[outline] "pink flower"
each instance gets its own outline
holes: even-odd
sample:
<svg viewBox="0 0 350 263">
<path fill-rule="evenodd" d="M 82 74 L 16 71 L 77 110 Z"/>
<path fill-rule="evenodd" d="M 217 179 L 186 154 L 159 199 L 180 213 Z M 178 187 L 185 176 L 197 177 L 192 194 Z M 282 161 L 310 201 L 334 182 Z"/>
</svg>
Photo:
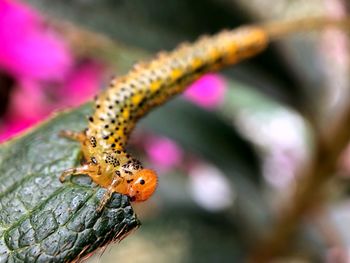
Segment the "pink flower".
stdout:
<svg viewBox="0 0 350 263">
<path fill-rule="evenodd" d="M 175 142 L 170 139 L 163 137 L 150 137 L 147 141 L 145 146 L 145 150 L 151 162 L 158 166 L 165 171 L 166 171 L 180 164 L 182 160 L 183 156 L 183 151 Z"/>
<path fill-rule="evenodd" d="M 39 120 L 30 120 L 24 121 L 26 120 L 22 120 L 18 121 L 14 121 L 8 122 L 6 126 L 0 127 L 0 142 L 3 142 L 7 140 L 12 137 L 13 137 L 14 134 L 18 134 L 21 131 L 29 127 L 34 123 L 38 121 Z"/>
<path fill-rule="evenodd" d="M 57 96 L 63 99 L 60 105 L 64 107 L 69 106 L 76 106 L 81 104 L 94 97 L 98 92 L 105 69 L 103 65 L 94 61 L 85 61 L 85 62 L 77 66 L 71 74 L 62 88 L 57 90 Z"/>
<path fill-rule="evenodd" d="M 5 120 L 5 125 L 0 131 L 0 142 L 6 140 L 22 130 L 35 124 L 49 115 L 52 111 L 69 106 L 77 106 L 92 98 L 98 91 L 104 70 L 103 66 L 93 61 L 78 65 L 74 68 L 65 82 L 58 86 L 48 94 L 44 93 L 50 90 L 50 87 L 34 81 L 22 81 L 20 86 L 15 88 L 11 95 L 11 100 Z"/>
<path fill-rule="evenodd" d="M 184 97 L 189 100 L 201 107 L 208 109 L 212 109 L 218 106 L 223 100 L 226 88 L 226 83 L 224 79 L 220 75 L 216 74 L 207 74 L 199 79 L 188 88 L 184 93 Z"/>
<path fill-rule="evenodd" d="M 51 30 L 44 23 L 36 12 L 26 6 L 14 1 L 4 0 L 0 0 L 0 55 L 0 68 L 9 73 L 19 78 L 26 78 L 42 80 L 62 80 L 69 70 L 72 65 L 72 58 L 70 53 L 64 42 Z"/>
<path fill-rule="evenodd" d="M 69 106 L 79 105 L 96 94 L 103 75 L 103 66 L 93 61 L 87 60 L 83 62 L 76 61 L 62 38 L 46 25 L 43 19 L 33 10 L 19 2 L 7 0 L 0 0 L 0 70 L 10 75 L 16 80 L 16 86 L 12 88 L 9 105 L 6 113 L 2 120 L 0 127 L 0 141 L 7 139 L 22 130 L 38 122 L 47 116 L 54 110 Z"/>
</svg>

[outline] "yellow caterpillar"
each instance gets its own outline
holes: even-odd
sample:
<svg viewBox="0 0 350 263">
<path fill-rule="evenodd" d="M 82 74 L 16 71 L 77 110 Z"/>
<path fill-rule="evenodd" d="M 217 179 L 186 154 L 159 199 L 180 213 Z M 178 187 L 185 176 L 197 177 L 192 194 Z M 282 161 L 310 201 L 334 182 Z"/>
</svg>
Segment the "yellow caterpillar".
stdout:
<svg viewBox="0 0 350 263">
<path fill-rule="evenodd" d="M 133 158 L 124 150 L 130 134 L 139 118 L 143 116 L 150 110 L 156 106 L 164 103 L 182 91 L 191 83 L 207 72 L 215 71 L 255 55 L 265 49 L 270 40 L 296 31 L 317 29 L 332 25 L 342 28 L 350 29 L 350 19 L 336 20 L 331 20 L 321 17 L 316 17 L 287 22 L 282 22 L 267 24 L 263 26 L 246 26 L 233 30 L 227 30 L 211 37 L 205 36 L 193 44 L 183 44 L 171 52 L 160 53 L 155 59 L 149 62 L 136 64 L 132 70 L 124 76 L 113 79 L 109 87 L 95 99 L 95 114 L 89 117 L 89 127 L 83 132 L 79 133 L 67 131 L 61 132 L 65 136 L 77 140 L 81 143 L 83 154 L 86 162 L 83 166 L 69 169 L 63 172 L 60 178 L 61 182 L 68 176 L 78 174 L 85 174 L 91 177 L 94 182 L 108 190 L 101 201 L 100 208 L 104 206 L 113 192 L 117 192 L 128 195 L 132 201 L 143 201 L 149 198 L 154 192 L 157 186 L 157 177 L 155 171 L 144 169 L 139 161 Z"/>
<path fill-rule="evenodd" d="M 224 31 L 211 37 L 204 36 L 193 44 L 183 44 L 171 52 L 160 53 L 155 59 L 149 62 L 137 64 L 127 75 L 113 79 L 109 87 L 95 99 L 95 113 L 89 117 L 89 126 L 84 132 L 78 133 L 64 131 L 63 135 L 79 141 L 82 147 L 82 151 L 86 162 L 83 166 L 66 170 L 60 177 L 61 182 L 68 176 L 78 174 L 85 174 L 91 177 L 94 182 L 108 190 L 101 203 L 102 208 L 113 192 L 117 192 L 128 195 L 132 201 L 143 201 L 149 198 L 155 191 L 157 184 L 157 177 L 155 171 L 144 169 L 139 161 L 133 158 L 124 150 L 129 136 L 139 118 L 146 114 L 152 108 L 167 101 L 175 95 L 181 92 L 191 83 L 207 72 L 217 70 L 252 56 L 261 51 L 267 46 L 268 38 L 266 31 L 259 27 L 249 26 L 230 31 Z"/>
</svg>

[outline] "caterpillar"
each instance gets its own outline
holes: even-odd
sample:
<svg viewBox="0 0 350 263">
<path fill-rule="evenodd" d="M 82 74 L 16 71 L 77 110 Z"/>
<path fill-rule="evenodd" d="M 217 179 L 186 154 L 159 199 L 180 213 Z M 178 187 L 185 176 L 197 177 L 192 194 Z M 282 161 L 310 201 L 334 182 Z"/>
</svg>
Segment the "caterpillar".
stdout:
<svg viewBox="0 0 350 263">
<path fill-rule="evenodd" d="M 257 26 L 245 26 L 232 31 L 226 30 L 211 37 L 203 36 L 193 44 L 184 43 L 171 52 L 161 52 L 152 61 L 137 63 L 128 74 L 113 79 L 108 88 L 95 98 L 95 113 L 88 118 L 88 128 L 81 133 L 67 131 L 63 131 L 62 135 L 80 142 L 85 162 L 81 167 L 73 168 L 64 171 L 60 178 L 62 182 L 69 176 L 79 174 L 86 174 L 97 184 L 107 189 L 101 203 L 102 208 L 114 192 L 128 195 L 132 201 L 145 201 L 154 193 L 158 182 L 156 173 L 152 170 L 143 168 L 140 162 L 125 151 L 126 144 L 130 135 L 138 120 L 153 108 L 164 103 L 181 92 L 191 83 L 207 72 L 216 71 L 226 66 L 231 65 L 250 57 L 265 49 L 268 43 L 268 34 L 265 30 Z"/>
</svg>

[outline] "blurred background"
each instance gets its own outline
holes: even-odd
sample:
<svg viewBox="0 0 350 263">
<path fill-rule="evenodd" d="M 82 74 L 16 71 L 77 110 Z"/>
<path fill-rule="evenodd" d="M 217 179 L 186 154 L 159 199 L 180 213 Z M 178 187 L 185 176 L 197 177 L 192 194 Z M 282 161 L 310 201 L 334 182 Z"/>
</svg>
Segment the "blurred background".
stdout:
<svg viewBox="0 0 350 263">
<path fill-rule="evenodd" d="M 148 115 L 138 126 L 131 139 L 131 149 L 148 166 L 158 171 L 160 183 L 156 194 L 148 202 L 133 205 L 143 225 L 119 244 L 108 246 L 104 252 L 93 256 L 86 262 L 241 262 L 249 254 L 257 239 L 271 230 L 271 223 L 288 203 L 298 181 L 298 172 L 308 161 L 313 148 L 313 135 L 310 119 L 325 126 L 341 107 L 345 92 L 349 87 L 349 40 L 346 34 L 335 29 L 328 29 L 317 33 L 302 33 L 287 37 L 273 44 L 261 55 L 221 72 L 207 74 L 192 85 L 184 94 Z M 192 41 L 202 34 L 209 34 L 244 24 L 274 20 L 288 20 L 320 15 L 339 18 L 349 15 L 350 6 L 347 0 L 279 0 L 203 0 L 199 1 L 179 0 L 128 0 L 66 0 L 52 1 L 36 0 L 22 1 L 0 0 L 0 141 L 5 141 L 48 117 L 52 112 L 80 105 L 88 101 L 107 84 L 112 76 L 124 74 L 137 60 L 146 59 L 161 50 L 170 50 L 182 41 Z M 350 149 L 340 158 L 338 171 L 327 190 L 329 202 L 306 215 L 292 245 L 282 259 L 291 262 L 350 262 L 350 195 Z"/>
</svg>

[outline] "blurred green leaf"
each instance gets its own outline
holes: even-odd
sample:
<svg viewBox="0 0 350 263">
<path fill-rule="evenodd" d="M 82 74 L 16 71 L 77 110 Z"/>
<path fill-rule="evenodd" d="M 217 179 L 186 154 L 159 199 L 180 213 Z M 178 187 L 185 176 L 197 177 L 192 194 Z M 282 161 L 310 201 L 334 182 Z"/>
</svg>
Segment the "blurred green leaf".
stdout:
<svg viewBox="0 0 350 263">
<path fill-rule="evenodd" d="M 71 178 L 72 180 L 63 184 L 59 182 L 58 177 L 63 170 L 78 165 L 79 145 L 66 139 L 58 137 L 58 132 L 63 129 L 82 130 L 86 124 L 85 117 L 91 106 L 87 105 L 71 112 L 62 113 L 25 135 L 0 146 L 0 262 L 65 262 L 86 256 L 96 249 L 114 240 L 118 240 L 140 224 L 135 215 L 127 197 L 116 193 L 105 209 L 100 213 L 95 211 L 105 190 L 91 184 L 90 178 L 84 176 Z"/>
<path fill-rule="evenodd" d="M 248 142 L 243 139 L 239 134 L 216 113 L 202 109 L 186 101 L 180 99 L 176 99 L 155 110 L 143 120 L 141 122 L 145 127 L 154 132 L 165 135 L 174 139 L 182 145 L 182 147 L 200 156 L 214 164 L 230 175 L 242 176 L 256 183 L 260 182 L 260 170 L 258 158 Z"/>
<path fill-rule="evenodd" d="M 221 117 L 219 113 L 207 111 L 179 98 L 178 98 L 155 110 L 140 122 L 141 128 L 147 129 L 159 134 L 164 135 L 173 139 L 189 152 L 191 152 L 219 168 L 225 174 L 230 181 L 233 188 L 237 195 L 237 199 L 234 205 L 235 217 L 239 218 L 244 220 L 251 230 L 262 226 L 267 222 L 269 209 L 261 196 L 261 176 L 260 161 L 250 142 L 246 141 L 238 132 Z M 251 232 L 247 228 L 246 233 Z M 254 230 L 256 236 L 258 230 Z M 189 204 L 190 200 L 186 202 Z"/>
</svg>

